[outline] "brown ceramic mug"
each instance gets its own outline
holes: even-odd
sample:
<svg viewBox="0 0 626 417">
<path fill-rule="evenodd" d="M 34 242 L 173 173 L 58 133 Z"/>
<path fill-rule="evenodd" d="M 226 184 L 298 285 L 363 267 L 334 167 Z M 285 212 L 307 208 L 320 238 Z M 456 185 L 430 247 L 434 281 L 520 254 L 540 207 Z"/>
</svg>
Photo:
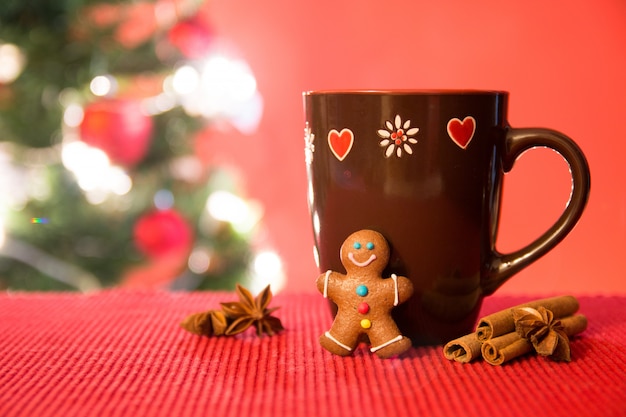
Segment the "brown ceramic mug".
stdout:
<svg viewBox="0 0 626 417">
<path fill-rule="evenodd" d="M 340 261 L 340 247 L 346 237 L 359 229 L 372 229 L 384 234 L 391 247 L 390 261 L 383 276 L 404 275 L 412 281 L 415 291 L 411 299 L 393 310 L 394 317 L 402 332 L 416 344 L 444 343 L 473 329 L 483 297 L 491 294 L 510 277 L 551 250 L 573 229 L 584 209 L 589 195 L 590 175 L 586 159 L 577 145 L 568 137 L 553 130 L 538 128 L 511 128 L 507 121 L 508 93 L 492 91 L 444 91 L 325 91 L 304 93 L 306 121 L 305 132 L 305 150 L 316 259 L 321 273 L 330 270 L 345 271 Z M 571 197 L 563 213 L 553 226 L 532 243 L 513 253 L 503 254 L 495 250 L 502 186 L 503 174 L 511 170 L 517 157 L 533 147 L 547 147 L 559 152 L 569 164 L 572 178 Z"/>
</svg>

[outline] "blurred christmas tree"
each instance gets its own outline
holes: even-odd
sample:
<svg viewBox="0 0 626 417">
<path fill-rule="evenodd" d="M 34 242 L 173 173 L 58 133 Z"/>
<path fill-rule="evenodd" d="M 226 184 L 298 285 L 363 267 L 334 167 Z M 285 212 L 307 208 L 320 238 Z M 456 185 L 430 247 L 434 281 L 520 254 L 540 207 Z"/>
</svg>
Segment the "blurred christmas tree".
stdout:
<svg viewBox="0 0 626 417">
<path fill-rule="evenodd" d="M 230 140 L 210 133 L 213 125 L 226 121 L 244 131 L 253 130 L 260 117 L 261 102 L 253 75 L 244 61 L 222 55 L 209 19 L 210 9 L 205 2 L 196 0 L 119 1 L 69 0 L 7 0 L 0 8 L 0 288 L 52 290 L 100 288 L 115 285 L 211 289 L 229 289 L 249 279 L 254 252 L 251 242 L 261 215 L 258 206 L 242 197 L 242 186 L 230 172 L 206 163 L 198 154 L 198 140 Z"/>
</svg>

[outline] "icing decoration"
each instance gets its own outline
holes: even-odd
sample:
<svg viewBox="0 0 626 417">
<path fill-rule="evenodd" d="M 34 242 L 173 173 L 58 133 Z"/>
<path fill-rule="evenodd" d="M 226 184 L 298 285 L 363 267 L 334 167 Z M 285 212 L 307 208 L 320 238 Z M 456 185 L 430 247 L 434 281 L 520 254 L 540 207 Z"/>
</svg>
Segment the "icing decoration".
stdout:
<svg viewBox="0 0 626 417">
<path fill-rule="evenodd" d="M 356 249 L 361 249 L 361 244 L 359 242 L 355 242 L 353 246 L 355 250 Z"/>
<path fill-rule="evenodd" d="M 389 120 L 385 121 L 385 129 L 379 129 L 377 132 L 378 136 L 383 139 L 379 143 L 380 146 L 386 148 L 384 156 L 388 158 L 395 154 L 397 157 L 401 157 L 404 152 L 410 155 L 413 151 L 410 145 L 419 142 L 413 137 L 419 132 L 419 128 L 415 127 L 411 128 L 411 121 L 407 120 L 403 123 L 400 116 L 396 114 L 393 123 Z"/>
<path fill-rule="evenodd" d="M 395 292 L 394 300 L 394 304 L 392 305 L 397 306 L 399 303 L 399 297 L 398 282 L 398 278 L 396 274 L 392 274 L 391 277 L 394 282 Z"/>
<path fill-rule="evenodd" d="M 361 320 L 360 324 L 362 328 L 367 329 L 371 328 L 371 321 L 368 319 L 365 319 Z"/>
<path fill-rule="evenodd" d="M 398 336 L 382 344 L 375 347 L 373 347 L 369 350 L 373 353 L 385 347 L 397 342 L 401 341 L 403 337 L 402 335 L 398 335 Z"/>
<path fill-rule="evenodd" d="M 350 129 L 344 128 L 339 132 L 333 128 L 328 134 L 328 143 L 330 148 L 332 152 L 339 161 L 343 161 L 346 157 L 350 151 L 353 145 L 354 141 L 354 134 Z"/>
<path fill-rule="evenodd" d="M 325 336 L 327 337 L 335 343 L 345 349 L 349 351 L 352 351 L 352 348 L 342 343 L 332 336 L 328 330 L 326 333 L 325 331 Z"/>
<path fill-rule="evenodd" d="M 323 296 L 324 298 L 328 298 L 328 281 L 330 276 L 332 272 L 331 270 L 328 270 L 325 275 L 324 285 Z"/>
<path fill-rule="evenodd" d="M 356 292 L 358 296 L 364 297 L 368 294 L 368 290 L 367 286 L 363 285 L 359 285 L 358 287 L 357 285 Z"/>
<path fill-rule="evenodd" d="M 373 250 L 375 246 L 374 245 L 372 242 L 368 242 L 366 245 L 366 248 L 369 250 Z"/>
<path fill-rule="evenodd" d="M 447 132 L 450 137 L 457 145 L 463 149 L 466 149 L 472 139 L 475 132 L 476 124 L 475 119 L 471 116 L 467 116 L 462 121 L 457 118 L 453 118 L 448 121 L 447 126 Z"/>
<path fill-rule="evenodd" d="M 365 267 L 372 263 L 377 258 L 375 254 L 371 254 L 369 258 L 366 260 L 361 262 L 357 261 L 354 257 L 354 255 L 351 251 L 348 255 L 348 257 L 353 264 L 360 267 Z"/>
</svg>

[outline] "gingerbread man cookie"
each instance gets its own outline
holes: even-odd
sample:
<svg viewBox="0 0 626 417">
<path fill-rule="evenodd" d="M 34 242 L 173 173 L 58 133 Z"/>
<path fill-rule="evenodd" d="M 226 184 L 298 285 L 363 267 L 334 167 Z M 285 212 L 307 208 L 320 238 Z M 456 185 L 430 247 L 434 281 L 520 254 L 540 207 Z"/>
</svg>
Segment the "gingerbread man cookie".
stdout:
<svg viewBox="0 0 626 417">
<path fill-rule="evenodd" d="M 317 278 L 316 284 L 319 291 L 337 305 L 338 310 L 331 328 L 320 337 L 320 344 L 330 352 L 343 356 L 350 355 L 361 341 L 367 338 L 371 346 L 370 351 L 382 358 L 387 358 L 405 352 L 411 345 L 411 341 L 402 335 L 391 315 L 391 309 L 408 299 L 413 293 L 412 283 L 405 277 L 393 275 L 389 278 L 383 278 L 382 273 L 388 262 L 390 252 L 388 243 L 380 233 L 370 230 L 361 230 L 350 235 L 344 242 L 340 251 L 341 261 L 346 270 L 346 274 L 332 271 L 328 271 Z"/>
</svg>

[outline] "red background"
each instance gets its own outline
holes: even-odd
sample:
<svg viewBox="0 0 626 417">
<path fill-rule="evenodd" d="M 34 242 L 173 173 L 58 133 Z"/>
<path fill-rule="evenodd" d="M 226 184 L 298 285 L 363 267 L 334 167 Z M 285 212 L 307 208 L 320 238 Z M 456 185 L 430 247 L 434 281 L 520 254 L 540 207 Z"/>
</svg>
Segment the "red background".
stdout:
<svg viewBox="0 0 626 417">
<path fill-rule="evenodd" d="M 623 271 L 626 264 L 626 189 L 623 185 L 626 169 L 620 156 L 626 149 L 624 122 L 626 107 L 626 2 L 620 0 L 584 1 L 489 1 L 347 0 L 296 1 L 292 0 L 213 0 L 210 7 L 217 32 L 234 43 L 253 69 L 266 109 L 258 133 L 242 139 L 242 146 L 234 146 L 227 157 L 244 166 L 249 195 L 265 205 L 269 244 L 279 252 L 286 265 L 289 291 L 314 291 L 313 284 L 317 272 L 312 257 L 312 236 L 306 203 L 306 182 L 303 151 L 302 91 L 315 89 L 382 88 L 459 88 L 508 90 L 511 94 L 509 120 L 513 127 L 547 126 L 569 135 L 581 146 L 589 160 L 592 176 L 591 200 L 580 223 L 559 247 L 505 284 L 499 293 L 547 293 L 551 292 L 626 293 L 626 280 Z M 521 246 L 545 231 L 560 213 L 569 196 L 567 166 L 558 155 L 546 150 L 534 150 L 523 155 L 506 181 L 498 249 L 508 251 Z"/>
</svg>

